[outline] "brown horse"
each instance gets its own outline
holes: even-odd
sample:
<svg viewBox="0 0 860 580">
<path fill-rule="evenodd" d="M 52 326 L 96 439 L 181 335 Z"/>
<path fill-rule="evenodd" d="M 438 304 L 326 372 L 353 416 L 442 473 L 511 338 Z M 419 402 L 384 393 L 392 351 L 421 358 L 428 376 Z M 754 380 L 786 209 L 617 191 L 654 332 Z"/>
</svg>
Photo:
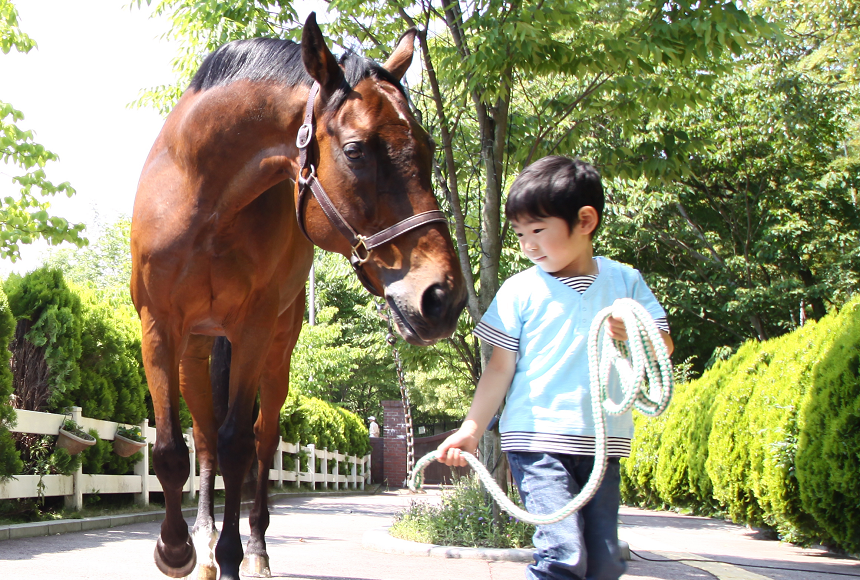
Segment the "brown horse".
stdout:
<svg viewBox="0 0 860 580">
<path fill-rule="evenodd" d="M 287 394 L 290 357 L 300 331 L 305 308 L 305 284 L 312 259 L 312 243 L 350 258 L 362 283 L 373 293 L 384 296 L 400 334 L 412 344 L 427 345 L 452 333 L 465 301 L 464 284 L 447 227 L 434 197 L 431 182 L 432 144 L 412 115 L 400 80 L 411 63 L 415 31 L 405 34 L 384 66 L 350 53 L 337 61 L 329 50 L 312 13 L 305 24 L 301 44 L 271 39 L 240 41 L 223 46 L 208 57 L 169 116 L 145 163 L 136 197 L 132 225 L 132 296 L 142 322 L 143 360 L 154 406 L 157 435 L 153 464 L 164 491 L 166 512 L 154 555 L 159 570 L 172 577 L 189 575 L 196 563 L 195 548 L 180 510 L 181 489 L 189 474 L 188 452 L 179 426 L 180 391 L 192 413 L 202 481 L 195 535 L 201 537 L 201 572 L 214 572 L 208 540 L 215 537 L 211 487 L 219 464 L 225 483 L 224 525 L 214 553 L 223 579 L 238 579 L 241 562 L 248 573 L 269 574 L 264 534 L 268 523 L 267 478 L 279 432 L 279 412 Z M 223 422 L 215 418 L 209 373 L 210 355 L 216 336 L 225 336 L 231 345 L 228 405 Z M 240 489 L 253 458 L 255 439 L 260 479 L 250 520 L 252 533 L 244 555 L 238 530 Z M 253 407 L 259 394 L 259 416 L 253 423 Z"/>
</svg>

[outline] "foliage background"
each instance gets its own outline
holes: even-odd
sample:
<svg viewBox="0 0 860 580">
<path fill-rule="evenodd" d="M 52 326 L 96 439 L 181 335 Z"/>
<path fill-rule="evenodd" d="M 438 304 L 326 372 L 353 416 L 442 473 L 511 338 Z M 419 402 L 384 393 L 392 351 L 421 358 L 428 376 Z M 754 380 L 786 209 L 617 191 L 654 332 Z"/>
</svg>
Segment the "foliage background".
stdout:
<svg viewBox="0 0 860 580">
<path fill-rule="evenodd" d="M 469 334 L 503 279 L 527 267 L 500 212 L 506 188 L 522 167 L 545 154 L 577 155 L 593 162 L 603 174 L 611 202 L 597 251 L 640 268 L 669 312 L 680 360 L 689 360 L 697 373 L 750 338 L 764 340 L 796 328 L 806 317 L 818 319 L 857 289 L 857 95 L 854 63 L 834 50 L 836 38 L 850 43 L 857 36 L 851 20 L 853 1 L 837 9 L 809 1 L 786 5 L 768 1 L 647 2 L 570 0 L 537 3 L 379 2 L 336 0 L 320 20 L 333 45 L 384 61 L 397 38 L 409 26 L 417 27 L 421 71 L 408 77 L 415 112 L 438 143 L 434 169 L 437 198 L 449 216 L 471 298 L 454 338 L 427 351 L 401 347 L 418 423 L 443 424 L 463 417 L 488 350 Z M 379 413 L 378 396 L 396 398 L 393 365 L 382 338 L 386 333 L 370 302 L 336 258 L 317 258 L 321 327 L 302 339 L 315 347 L 296 357 L 304 372 L 293 375 L 307 393 L 333 400 L 365 416 Z M 183 45 L 175 62 L 177 84 L 144 91 L 139 102 L 168 112 L 205 53 L 230 40 L 265 35 L 298 40 L 302 25 L 291 3 L 274 0 L 216 5 L 189 0 L 138 1 L 137 6 L 171 18 L 170 37 Z M 823 24 L 834 18 L 840 23 L 829 37 Z"/>
<path fill-rule="evenodd" d="M 843 453 L 856 443 L 858 395 L 852 390 L 857 371 L 851 334 L 832 325 L 837 312 L 858 289 L 858 51 L 857 0 L 838 2 L 755 0 L 659 1 L 433 2 L 336 0 L 331 2 L 324 33 L 342 50 L 355 50 L 383 62 L 401 31 L 417 26 L 420 73 L 408 79 L 415 111 L 437 143 L 434 170 L 437 198 L 449 217 L 469 291 L 469 305 L 454 337 L 427 350 L 398 343 L 419 425 L 444 425 L 463 416 L 488 351 L 469 333 L 504 279 L 528 266 L 501 214 L 506 188 L 524 165 L 548 153 L 582 156 L 600 168 L 610 201 L 597 252 L 639 267 L 669 313 L 678 354 L 688 375 L 707 374 L 677 394 L 684 410 L 640 425 L 624 488 L 631 502 L 689 507 L 775 527 L 785 538 L 825 538 L 851 550 L 857 518 L 838 498 L 856 493 L 851 475 L 857 458 Z M 127 221 L 106 229 L 98 249 L 58 252 L 45 271 L 5 281 L 11 312 L 31 326 L 26 333 L 43 350 L 51 368 L 50 405 L 60 405 L 83 396 L 91 412 L 137 417 L 146 412 L 135 317 L 128 307 Z M 317 325 L 305 328 L 294 356 L 292 393 L 282 417 L 285 432 L 339 447 L 362 435 L 358 423 L 340 411 L 381 416 L 380 400 L 400 397 L 384 313 L 359 287 L 341 257 L 317 255 Z M 290 1 L 260 0 L 220 3 L 197 0 L 138 0 L 137 6 L 168 16 L 182 49 L 176 60 L 177 83 L 142 93 L 139 103 L 168 111 L 205 54 L 228 40 L 266 35 L 297 39 L 302 25 Z M 38 237 L 81 244 L 80 228 L 48 214 L 42 194 L 73 193 L 71 185 L 46 182 L 42 168 L 55 157 L 21 128 L 23 113 L 0 101 L 0 157 L 14 165 L 21 195 L 0 203 L 0 254 L 15 258 L 18 246 Z M 19 29 L 13 4 L 0 0 L 0 50 L 27 52 L 35 43 Z M 334 432 L 313 434 L 308 417 L 326 417 Z M 15 461 L 3 453 L 3 430 L 0 426 L 0 463 Z"/>
</svg>

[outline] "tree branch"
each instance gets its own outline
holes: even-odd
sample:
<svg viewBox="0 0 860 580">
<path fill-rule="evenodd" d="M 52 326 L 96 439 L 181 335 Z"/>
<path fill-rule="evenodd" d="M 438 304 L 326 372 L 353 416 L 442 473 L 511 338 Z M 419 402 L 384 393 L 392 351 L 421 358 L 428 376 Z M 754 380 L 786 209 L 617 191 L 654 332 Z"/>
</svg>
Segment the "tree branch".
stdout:
<svg viewBox="0 0 860 580">
<path fill-rule="evenodd" d="M 460 265 L 466 282 L 467 294 L 467 309 L 474 320 L 479 320 L 481 314 L 469 257 L 464 217 L 460 203 L 457 176 L 457 169 L 453 155 L 452 138 L 446 115 L 444 103 L 427 42 L 427 27 L 425 26 L 418 34 L 420 44 L 429 82 L 431 86 L 434 102 L 439 120 L 439 128 L 442 140 L 442 148 L 448 175 L 448 181 L 440 181 L 448 184 L 447 190 L 451 204 L 455 225 L 455 237 Z M 436 176 L 441 178 L 441 169 Z"/>
</svg>

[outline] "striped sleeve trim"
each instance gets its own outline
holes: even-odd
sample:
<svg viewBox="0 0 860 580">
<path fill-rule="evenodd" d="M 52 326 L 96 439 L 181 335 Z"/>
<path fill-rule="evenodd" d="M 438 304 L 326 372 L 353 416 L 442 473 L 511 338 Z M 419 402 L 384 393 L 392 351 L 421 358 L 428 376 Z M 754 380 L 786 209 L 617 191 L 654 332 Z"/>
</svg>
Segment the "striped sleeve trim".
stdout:
<svg viewBox="0 0 860 580">
<path fill-rule="evenodd" d="M 519 348 L 519 340 L 483 322 L 478 323 L 473 331 L 474 334 L 483 340 L 495 346 L 511 351 L 518 352 Z"/>
<path fill-rule="evenodd" d="M 501 434 L 501 451 L 557 453 L 576 455 L 595 455 L 595 437 L 591 436 L 567 435 L 525 432 L 506 432 Z M 631 449 L 631 439 L 618 437 L 607 437 L 607 457 L 629 457 Z"/>
<path fill-rule="evenodd" d="M 654 320 L 654 322 L 658 329 L 670 334 L 670 328 L 667 317 L 662 317 Z"/>
</svg>

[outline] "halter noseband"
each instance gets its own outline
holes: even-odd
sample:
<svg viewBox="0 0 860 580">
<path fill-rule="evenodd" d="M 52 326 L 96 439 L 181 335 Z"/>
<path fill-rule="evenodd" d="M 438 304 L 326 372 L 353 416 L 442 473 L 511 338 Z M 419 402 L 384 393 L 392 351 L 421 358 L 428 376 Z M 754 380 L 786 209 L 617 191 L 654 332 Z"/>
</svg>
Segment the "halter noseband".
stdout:
<svg viewBox="0 0 860 580">
<path fill-rule="evenodd" d="M 305 228 L 304 219 L 304 201 L 306 193 L 310 191 L 329 220 L 347 240 L 351 247 L 350 262 L 363 285 L 372 295 L 381 296 L 380 292 L 369 282 L 362 268 L 369 259 L 373 249 L 384 244 L 405 233 L 431 222 L 447 222 L 445 215 L 439 209 L 415 214 L 375 234 L 364 236 L 355 231 L 336 208 L 317 178 L 315 168 L 309 161 L 308 148 L 314 136 L 314 100 L 320 88 L 316 81 L 311 88 L 306 105 L 304 120 L 297 134 L 296 145 L 300 152 L 300 165 L 298 178 L 299 194 L 296 207 L 297 219 L 300 229 L 307 239 L 313 243 Z"/>
</svg>

